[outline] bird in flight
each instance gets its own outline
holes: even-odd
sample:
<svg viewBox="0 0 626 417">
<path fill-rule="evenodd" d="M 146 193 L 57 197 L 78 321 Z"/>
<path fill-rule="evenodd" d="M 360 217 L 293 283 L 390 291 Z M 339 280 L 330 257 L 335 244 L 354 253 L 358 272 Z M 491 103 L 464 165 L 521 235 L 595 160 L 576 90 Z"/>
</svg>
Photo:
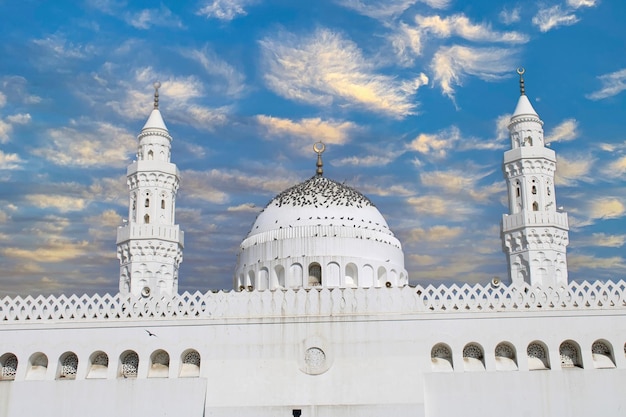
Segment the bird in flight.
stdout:
<svg viewBox="0 0 626 417">
<path fill-rule="evenodd" d="M 157 337 L 157 335 L 153 333 L 146 329 L 144 330 L 149 334 L 147 335 Z"/>
</svg>

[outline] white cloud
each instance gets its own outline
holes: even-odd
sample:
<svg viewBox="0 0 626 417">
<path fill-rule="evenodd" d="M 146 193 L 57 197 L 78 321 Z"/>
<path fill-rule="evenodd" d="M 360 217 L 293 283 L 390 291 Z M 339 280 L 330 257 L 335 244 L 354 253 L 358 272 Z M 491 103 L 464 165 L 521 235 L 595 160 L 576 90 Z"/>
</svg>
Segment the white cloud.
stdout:
<svg viewBox="0 0 626 417">
<path fill-rule="evenodd" d="M 620 199 L 613 197 L 605 197 L 592 201 L 589 206 L 589 214 L 592 219 L 613 219 L 623 217 L 626 213 L 626 208 L 624 204 Z"/>
<path fill-rule="evenodd" d="M 30 114 L 17 114 L 9 116 L 4 120 L 0 119 L 0 143 L 5 143 L 9 142 L 10 138 L 10 134 L 12 133 L 14 125 L 18 124 L 21 125 L 28 124 L 31 120 Z"/>
<path fill-rule="evenodd" d="M 87 201 L 82 198 L 63 196 L 65 195 L 37 194 L 32 194 L 25 197 L 28 202 L 34 206 L 40 208 L 54 208 L 64 213 L 71 211 L 82 211 L 87 205 Z"/>
<path fill-rule="evenodd" d="M 515 43 L 523 43 L 528 41 L 528 36 L 518 32 L 496 32 L 491 29 L 490 25 L 486 24 L 478 24 L 472 23 L 464 14 L 458 14 L 443 18 L 437 15 L 429 16 L 416 15 L 415 19 L 417 26 L 423 31 L 431 33 L 440 38 L 448 38 L 452 36 L 458 36 L 467 40 L 474 41 L 502 42 Z"/>
<path fill-rule="evenodd" d="M 499 20 L 503 23 L 508 25 L 514 23 L 521 21 L 521 7 L 518 6 L 510 10 L 505 8 L 499 14 Z"/>
<path fill-rule="evenodd" d="M 40 47 L 46 52 L 45 57 L 41 57 L 39 58 L 52 59 L 83 59 L 93 54 L 96 50 L 90 45 L 77 44 L 68 41 L 61 35 L 54 34 L 42 39 L 35 39 L 31 42 Z"/>
<path fill-rule="evenodd" d="M 21 169 L 24 162 L 17 154 L 13 153 L 5 153 L 0 149 L 0 170 L 10 170 Z M 0 128 L 1 130 L 1 123 Z"/>
<path fill-rule="evenodd" d="M 453 198 L 446 198 L 436 195 L 425 195 L 427 196 L 412 197 L 407 199 L 407 203 L 421 216 L 445 217 L 450 220 L 459 221 L 466 220 L 468 216 L 476 211 L 475 207 L 471 207 L 464 202 L 458 201 Z"/>
<path fill-rule="evenodd" d="M 249 212 L 254 213 L 259 212 L 260 208 L 255 205 L 256 204 L 250 203 L 244 203 L 237 206 L 232 206 L 227 208 L 228 213 L 229 212 Z"/>
<path fill-rule="evenodd" d="M 574 8 L 587 7 L 592 7 L 596 6 L 599 2 L 599 0 L 567 0 L 567 4 L 572 7 Z"/>
<path fill-rule="evenodd" d="M 13 247 L 6 248 L 2 250 L 3 255 L 8 258 L 13 258 L 35 262 L 46 262 L 53 263 L 66 261 L 77 258 L 85 254 L 89 251 L 89 246 L 87 241 L 73 242 L 61 240 L 52 240 L 47 242 L 43 245 L 35 249 L 24 249 Z"/>
<path fill-rule="evenodd" d="M 27 124 L 31 121 L 31 117 L 30 114 L 26 113 L 27 114 L 18 114 L 12 115 L 7 117 L 6 120 L 13 124 L 20 124 L 22 125 Z"/>
<path fill-rule="evenodd" d="M 503 78 L 510 70 L 514 66 L 513 63 L 516 52 L 514 50 L 497 48 L 475 48 L 456 45 L 448 47 L 442 47 L 435 53 L 430 66 L 434 73 L 434 81 L 440 85 L 444 94 L 454 100 L 454 86 L 462 84 L 463 78 L 467 75 L 471 75 L 487 81 L 495 80 Z"/>
<path fill-rule="evenodd" d="M 412 141 L 407 145 L 408 149 L 424 154 L 427 154 L 439 158 L 443 158 L 447 155 L 447 151 L 453 147 L 458 142 L 461 137 L 460 130 L 455 126 L 452 127 L 434 134 L 421 133 Z"/>
<path fill-rule="evenodd" d="M 626 235 L 611 235 L 603 233 L 593 233 L 589 242 L 589 246 L 614 247 L 622 247 L 626 242 Z"/>
<path fill-rule="evenodd" d="M 276 93 L 288 99 L 304 102 L 320 106 L 327 106 L 336 102 L 341 105 L 354 106 L 400 118 L 414 113 L 416 105 L 413 96 L 420 87 L 429 81 L 423 73 L 413 80 L 402 82 L 391 76 L 376 73 L 374 63 L 366 60 L 361 51 L 354 42 L 344 39 L 338 34 L 326 29 L 319 29 L 309 37 L 300 38 L 288 33 L 283 33 L 277 38 L 266 38 L 261 42 L 266 85 Z"/>
<path fill-rule="evenodd" d="M 573 118 L 571 119 L 567 119 L 562 122 L 556 126 L 546 135 L 545 140 L 546 143 L 557 142 L 571 141 L 578 137 L 578 122 Z"/>
<path fill-rule="evenodd" d="M 545 32 L 563 26 L 569 26 L 578 22 L 579 18 L 569 10 L 563 10 L 559 4 L 554 6 L 540 9 L 537 14 L 533 17 L 532 22 L 534 25 L 538 27 L 541 32 Z"/>
<path fill-rule="evenodd" d="M 424 3 L 433 8 L 439 9 L 443 9 L 449 6 L 451 0 L 387 0 L 383 1 L 375 0 L 337 0 L 337 3 L 344 7 L 352 9 L 363 15 L 380 20 L 387 20 L 398 16 L 402 14 L 409 8 L 419 2 Z"/>
<path fill-rule="evenodd" d="M 200 49 L 194 49 L 181 51 L 182 55 L 187 57 L 199 63 L 205 70 L 208 74 L 216 77 L 221 81 L 216 85 L 223 86 L 224 93 L 230 96 L 237 97 L 241 96 L 245 89 L 245 76 L 231 65 L 222 59 L 212 50 L 207 45 Z"/>
<path fill-rule="evenodd" d="M 397 158 L 398 154 L 393 152 L 388 154 L 382 154 L 370 155 L 362 157 L 355 156 L 343 158 L 339 160 L 330 162 L 334 166 L 360 166 L 364 167 L 381 166 L 385 166 L 394 161 Z"/>
<path fill-rule="evenodd" d="M 604 175 L 611 178 L 621 178 L 626 172 L 626 156 L 622 156 L 617 159 L 613 161 L 606 165 L 603 171 Z"/>
<path fill-rule="evenodd" d="M 134 13 L 126 13 L 124 19 L 128 24 L 138 29 L 149 29 L 154 26 L 171 27 L 183 28 L 182 22 L 179 17 L 175 15 L 165 6 L 161 5 L 161 9 L 144 9 Z"/>
<path fill-rule="evenodd" d="M 6 95 L 1 92 L 0 93 L 0 108 L 4 107 L 6 103 Z"/>
<path fill-rule="evenodd" d="M 626 89 L 626 68 L 614 72 L 605 74 L 597 77 L 601 82 L 602 86 L 599 90 L 585 96 L 592 100 L 598 100 L 614 96 Z"/>
<path fill-rule="evenodd" d="M 343 145 L 349 141 L 350 134 L 357 129 L 357 125 L 350 121 L 324 120 L 320 118 L 306 118 L 298 120 L 294 120 L 262 115 L 258 115 L 254 118 L 267 132 L 267 138 L 272 139 L 278 136 L 289 139 L 287 143 L 309 153 L 313 143 L 319 141 L 329 144 Z"/>
<path fill-rule="evenodd" d="M 130 119 L 143 119 L 148 115 L 152 107 L 153 83 L 157 80 L 161 81 L 160 95 L 167 98 L 165 103 L 161 102 L 167 109 L 167 118 L 184 124 L 188 124 L 200 129 L 211 130 L 216 126 L 224 124 L 230 111 L 228 106 L 217 107 L 213 108 L 195 103 L 205 97 L 205 86 L 196 76 L 174 76 L 157 72 L 151 67 L 145 67 L 139 69 L 132 74 L 133 80 L 120 83 L 120 87 L 124 92 L 121 100 L 110 100 L 105 104 L 123 117 Z M 136 90 L 137 86 L 143 86 L 143 90 Z"/>
<path fill-rule="evenodd" d="M 225 21 L 230 21 L 238 17 L 247 15 L 246 7 L 255 4 L 257 0 L 208 0 L 195 14 L 210 18 L 214 18 Z"/>
<path fill-rule="evenodd" d="M 589 174 L 593 166 L 594 160 L 588 156 L 568 157 L 559 154 L 557 161 L 557 165 L 555 177 L 555 185 L 571 186 L 576 185 L 579 180 L 587 181 L 590 180 Z"/>
<path fill-rule="evenodd" d="M 402 65 L 409 66 L 413 64 L 413 56 L 420 56 L 422 53 L 423 41 L 422 43 L 423 34 L 420 30 L 401 21 L 394 29 L 394 31 L 387 37 Z"/>
<path fill-rule="evenodd" d="M 492 184 L 484 186 L 479 185 L 479 182 L 491 172 L 483 173 L 454 170 L 447 171 L 438 171 L 424 172 L 420 174 L 420 178 L 422 185 L 435 189 L 439 192 L 458 198 L 465 195 L 477 202 L 484 202 L 490 199 L 494 195 L 504 194 L 505 189 L 504 181 L 498 181 Z"/>
<path fill-rule="evenodd" d="M 128 163 L 128 155 L 136 150 L 137 144 L 134 136 L 125 130 L 112 124 L 86 120 L 72 121 L 69 127 L 65 127 L 47 130 L 48 139 L 45 144 L 33 150 L 32 153 L 57 165 L 66 166 L 95 167 L 125 167 Z"/>
<path fill-rule="evenodd" d="M 602 258 L 590 255 L 580 254 L 573 253 L 575 254 L 568 255 L 568 270 L 574 272 L 584 269 L 594 270 L 597 269 L 609 269 L 615 271 L 616 268 L 625 268 L 626 266 L 624 258 L 616 256 L 614 257 Z"/>
<path fill-rule="evenodd" d="M 460 227 L 452 227 L 444 225 L 437 225 L 427 229 L 419 228 L 411 229 L 407 243 L 414 242 L 421 242 L 436 243 L 452 241 L 457 239 L 464 231 L 464 229 Z"/>
</svg>

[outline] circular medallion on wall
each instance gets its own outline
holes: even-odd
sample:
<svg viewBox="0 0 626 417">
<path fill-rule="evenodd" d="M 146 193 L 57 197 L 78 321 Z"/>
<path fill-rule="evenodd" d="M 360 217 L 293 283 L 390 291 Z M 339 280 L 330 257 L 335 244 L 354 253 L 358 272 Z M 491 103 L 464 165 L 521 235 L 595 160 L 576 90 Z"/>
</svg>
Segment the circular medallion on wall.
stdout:
<svg viewBox="0 0 626 417">
<path fill-rule="evenodd" d="M 327 371 L 332 364 L 332 358 L 329 356 L 325 341 L 319 337 L 309 337 L 301 346 L 301 355 L 299 359 L 299 363 L 301 371 L 310 375 L 318 375 Z"/>
</svg>

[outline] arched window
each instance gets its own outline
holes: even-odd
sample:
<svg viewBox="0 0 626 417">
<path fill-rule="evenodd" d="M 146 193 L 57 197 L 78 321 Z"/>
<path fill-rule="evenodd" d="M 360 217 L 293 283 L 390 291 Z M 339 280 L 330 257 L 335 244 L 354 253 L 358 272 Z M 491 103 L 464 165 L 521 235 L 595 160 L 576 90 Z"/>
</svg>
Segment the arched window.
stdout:
<svg viewBox="0 0 626 417">
<path fill-rule="evenodd" d="M 29 368 L 27 372 L 26 379 L 31 379 L 35 380 L 44 379 L 47 372 L 48 363 L 48 359 L 46 355 L 42 353 L 35 353 L 30 357 L 29 364 Z"/>
<path fill-rule="evenodd" d="M 149 224 L 150 222 L 150 216 L 147 214 L 145 214 L 144 217 L 144 222 L 145 224 Z"/>
<path fill-rule="evenodd" d="M 465 371 L 477 371 L 485 369 L 484 364 L 484 356 L 482 348 L 478 344 L 474 343 L 470 343 L 465 346 L 463 350 L 463 354 L 464 366 Z"/>
<path fill-rule="evenodd" d="M 150 205 L 150 201 L 149 198 L 146 198 L 145 201 L 144 205 L 147 209 Z"/>
<path fill-rule="evenodd" d="M 503 342 L 497 345 L 495 349 L 496 369 L 500 371 L 514 370 L 518 370 L 516 359 L 516 355 L 514 347 L 508 343 Z"/>
<path fill-rule="evenodd" d="M 136 378 L 138 369 L 139 362 L 139 358 L 137 354 L 133 351 L 129 351 L 124 353 L 121 358 L 121 362 L 120 375 L 125 378 Z"/>
<path fill-rule="evenodd" d="M 154 158 L 154 154 L 153 150 L 149 150 L 148 155 L 148 160 L 153 160 Z"/>
<path fill-rule="evenodd" d="M 195 377 L 199 376 L 200 372 L 200 368 L 201 360 L 200 354 L 195 350 L 189 350 L 183 354 L 182 361 L 182 365 L 180 373 L 180 377 Z"/>
<path fill-rule="evenodd" d="M 161 209 L 165 209 L 165 201 L 163 198 L 161 201 Z"/>
<path fill-rule="evenodd" d="M 578 345 L 572 341 L 565 341 L 560 345 L 559 350 L 562 368 L 575 368 L 577 367 L 582 368 L 582 364 L 580 352 Z"/>
<path fill-rule="evenodd" d="M 169 354 L 163 350 L 159 350 L 154 352 L 151 356 L 151 364 L 149 372 L 147 377 L 169 377 L 169 365 L 170 361 Z"/>
<path fill-rule="evenodd" d="M 451 372 L 453 369 L 452 354 L 450 349 L 446 344 L 439 343 L 432 348 L 431 353 L 431 362 L 433 371 L 446 372 Z"/>
<path fill-rule="evenodd" d="M 322 285 L 322 272 L 321 267 L 319 263 L 313 263 L 309 265 L 309 286 L 318 286 Z"/>
<path fill-rule="evenodd" d="M 533 211 L 538 211 L 539 207 L 537 202 L 533 202 L 532 208 L 533 206 Z"/>
<path fill-rule="evenodd" d="M 0 357 L 0 380 L 14 380 L 16 374 L 18 363 L 17 356 L 11 353 L 8 353 Z"/>
<path fill-rule="evenodd" d="M 78 358 L 76 354 L 69 352 L 62 356 L 61 361 L 61 368 L 59 374 L 59 379 L 75 379 L 77 371 L 78 365 Z"/>
<path fill-rule="evenodd" d="M 546 353 L 546 349 L 540 342 L 534 342 L 529 344 L 527 349 L 528 361 L 528 366 L 529 370 L 541 370 L 550 369 L 549 363 L 549 359 Z"/>
<path fill-rule="evenodd" d="M 90 367 L 86 379 L 106 378 L 107 376 L 109 361 L 108 355 L 105 353 L 100 351 L 95 353 L 91 355 L 90 363 Z"/>
<path fill-rule="evenodd" d="M 533 184 L 531 191 L 533 195 L 536 195 L 537 193 L 537 187 L 534 185 Z"/>
<path fill-rule="evenodd" d="M 615 363 L 613 357 L 611 346 L 608 342 L 601 340 L 596 340 L 592 345 L 592 356 L 595 368 L 600 369 L 615 368 Z"/>
<path fill-rule="evenodd" d="M 519 185 L 519 181 L 516 186 L 516 197 L 521 197 L 521 187 Z"/>
</svg>

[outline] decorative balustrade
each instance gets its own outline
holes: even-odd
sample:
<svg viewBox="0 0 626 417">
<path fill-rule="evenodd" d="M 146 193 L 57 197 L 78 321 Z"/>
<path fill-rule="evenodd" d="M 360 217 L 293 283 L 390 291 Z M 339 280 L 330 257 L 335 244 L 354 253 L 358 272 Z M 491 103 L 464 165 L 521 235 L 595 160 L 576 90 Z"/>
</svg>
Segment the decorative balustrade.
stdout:
<svg viewBox="0 0 626 417">
<path fill-rule="evenodd" d="M 391 313 L 405 314 L 422 313 L 506 312 L 527 311 L 626 309 L 626 282 L 597 281 L 592 283 L 570 283 L 568 288 L 544 288 L 529 285 L 492 287 L 479 285 L 422 286 L 398 288 L 282 290 L 271 291 L 186 293 L 165 298 L 135 298 L 118 294 L 70 296 L 6 297 L 0 300 L 0 322 L 91 321 L 122 320 L 126 319 L 243 318 L 306 316 L 331 316 Z"/>
</svg>

